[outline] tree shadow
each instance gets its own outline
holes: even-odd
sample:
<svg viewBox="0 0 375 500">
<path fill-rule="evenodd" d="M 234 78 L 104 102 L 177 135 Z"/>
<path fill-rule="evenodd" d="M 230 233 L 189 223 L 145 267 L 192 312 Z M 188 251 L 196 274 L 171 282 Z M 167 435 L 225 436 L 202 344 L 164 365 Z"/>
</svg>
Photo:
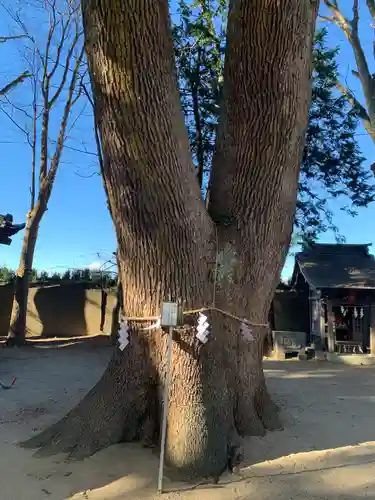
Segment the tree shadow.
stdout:
<svg viewBox="0 0 375 500">
<path fill-rule="evenodd" d="M 0 284 L 0 336 L 6 336 L 8 333 L 10 322 L 12 306 L 14 290 L 14 287 L 12 283 L 6 284 Z"/>
<path fill-rule="evenodd" d="M 293 456 L 258 464 L 243 471 L 244 478 L 237 480 L 242 483 L 256 485 L 260 489 L 263 484 L 266 491 L 265 498 L 279 498 L 279 493 L 283 492 L 282 498 L 297 498 L 335 500 L 343 498 L 350 500 L 375 497 L 375 484 L 373 480 L 375 468 L 375 443 L 363 443 L 357 447 L 345 447 L 323 452 L 305 453 L 297 454 Z"/>
<path fill-rule="evenodd" d="M 88 334 L 88 329 L 85 315 L 86 295 L 86 288 L 85 284 L 78 283 L 64 286 L 50 286 L 36 289 L 34 298 L 34 302 L 40 322 L 42 323 L 42 331 L 41 336 L 46 338 L 55 337 L 73 337 L 84 336 Z"/>
<path fill-rule="evenodd" d="M 375 498 L 375 485 L 373 481 L 375 466 L 375 430 L 373 424 L 375 397 L 375 372 L 370 368 L 343 367 L 328 363 L 302 362 L 272 362 L 264 363 L 268 383 L 282 409 L 286 429 L 281 432 L 269 433 L 263 438 L 250 438 L 247 451 L 252 451 L 248 457 L 253 465 L 242 471 L 242 477 L 226 475 L 221 479 L 218 486 L 209 485 L 195 486 L 165 481 L 166 492 L 180 491 L 178 498 L 201 499 L 203 489 L 210 500 L 226 498 L 233 499 L 299 498 L 335 500 L 342 498 L 356 500 L 364 497 Z M 7 375 L 7 380 L 17 375 L 17 382 L 12 390 L 6 391 L 7 409 L 3 417 L 22 419 L 26 414 L 28 427 L 22 430 L 20 425 L 9 428 L 10 433 L 23 431 L 24 435 L 11 436 L 18 441 L 30 436 L 31 429 L 44 428 L 74 405 L 104 370 L 111 352 L 109 349 L 84 349 L 72 346 L 62 349 L 40 349 L 13 350 L 7 354 L 8 363 L 3 368 L 3 375 Z M 158 452 L 153 453 L 137 444 L 121 444 L 110 447 L 81 462 L 66 462 L 66 455 L 43 459 L 32 458 L 33 451 L 20 450 L 17 457 L 13 454 L 9 437 L 4 435 L 8 441 L 3 443 L 5 455 L 9 446 L 10 465 L 17 458 L 21 467 L 37 484 L 43 498 L 46 490 L 54 494 L 58 490 L 65 493 L 58 498 L 67 498 L 74 492 L 80 499 L 78 492 L 89 490 L 87 498 L 107 498 L 112 500 L 155 499 L 158 467 Z"/>
<path fill-rule="evenodd" d="M 218 485 L 207 484 L 195 485 L 165 481 L 165 493 L 178 494 L 183 498 L 200 499 L 203 490 L 210 500 L 226 498 L 230 500 L 236 498 L 243 500 L 254 498 L 301 498 L 335 500 L 342 498 L 356 500 L 365 497 L 375 498 L 375 484 L 372 480 L 375 470 L 375 428 L 372 424 L 375 405 L 375 374 L 371 369 L 336 366 L 329 363 L 306 362 L 286 362 L 266 362 L 265 366 L 268 383 L 282 409 L 285 425 L 284 432 L 269 433 L 263 438 L 251 438 L 247 440 L 247 452 L 251 450 L 247 463 L 253 464 L 246 468 L 246 462 L 240 477 L 228 475 L 222 477 Z M 131 444 L 112 448 L 114 462 L 119 462 L 119 450 L 128 457 L 121 477 L 100 487 L 94 493 L 112 500 L 138 498 L 148 500 L 154 497 L 156 489 L 157 460 L 146 450 L 140 450 L 135 454 Z M 107 460 L 107 450 L 96 455 L 103 468 Z M 137 489 L 132 489 L 137 482 Z"/>
<path fill-rule="evenodd" d="M 266 361 L 264 365 L 268 388 L 274 400 L 279 404 L 284 428 L 282 432 L 267 433 L 265 437 L 245 439 L 245 448 L 246 466 L 295 454 L 320 450 L 335 449 L 375 441 L 375 427 L 372 422 L 375 409 L 375 373 L 371 367 L 352 367 L 325 362 L 310 361 L 309 362 L 292 361 Z"/>
</svg>

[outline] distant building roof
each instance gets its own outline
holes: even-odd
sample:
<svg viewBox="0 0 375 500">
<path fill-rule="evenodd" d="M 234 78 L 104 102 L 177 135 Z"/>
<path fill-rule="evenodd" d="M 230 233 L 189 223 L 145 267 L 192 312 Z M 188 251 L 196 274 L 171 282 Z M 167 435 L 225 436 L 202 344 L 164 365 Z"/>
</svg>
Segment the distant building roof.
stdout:
<svg viewBox="0 0 375 500">
<path fill-rule="evenodd" d="M 309 285 L 318 289 L 329 288 L 345 288 L 368 289 L 375 289 L 375 257 L 369 253 L 369 248 L 370 244 L 353 245 L 347 244 L 312 244 L 296 255 L 295 266 L 293 276 L 293 281 L 296 282 L 299 273 L 301 273 Z"/>
</svg>

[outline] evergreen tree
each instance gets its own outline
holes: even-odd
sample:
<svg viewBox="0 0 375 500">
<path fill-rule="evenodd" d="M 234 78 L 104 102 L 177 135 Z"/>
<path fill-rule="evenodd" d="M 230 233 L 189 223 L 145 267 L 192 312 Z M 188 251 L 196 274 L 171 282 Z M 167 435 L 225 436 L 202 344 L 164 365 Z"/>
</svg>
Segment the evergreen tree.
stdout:
<svg viewBox="0 0 375 500">
<path fill-rule="evenodd" d="M 86 268 L 81 271 L 81 280 L 85 282 L 91 281 L 92 277 L 92 274 L 90 269 Z"/>
<path fill-rule="evenodd" d="M 76 269 L 72 271 L 71 276 L 71 280 L 76 282 L 81 281 L 82 277 L 82 271 L 80 269 Z"/>
<path fill-rule="evenodd" d="M 0 268 L 0 282 L 2 282 L 6 283 L 12 281 L 14 277 L 14 271 L 4 266 Z"/>
<path fill-rule="evenodd" d="M 65 271 L 62 275 L 62 280 L 65 281 L 70 281 L 71 279 L 71 272 L 69 269 Z"/>
<path fill-rule="evenodd" d="M 47 282 L 49 279 L 49 275 L 47 271 L 42 271 L 39 276 L 39 280 L 43 282 Z"/>
<path fill-rule="evenodd" d="M 309 122 L 300 175 L 299 189 L 295 221 L 295 230 L 301 240 L 315 240 L 319 234 L 329 230 L 334 232 L 338 240 L 342 239 L 334 222 L 329 200 L 340 198 L 341 209 L 352 215 L 356 214 L 356 208 L 366 206 L 374 200 L 375 192 L 370 171 L 366 167 L 355 137 L 358 121 L 358 117 L 346 100 L 335 89 L 338 78 L 337 56 L 339 48 L 329 49 L 325 45 L 326 29 L 316 33 L 313 57 L 313 68 L 312 99 L 309 114 Z M 199 181 L 205 195 L 210 170 L 219 114 L 220 94 L 224 59 L 227 0 L 180 0 L 177 19 L 173 32 L 182 106 L 189 134 L 191 147 Z"/>
<path fill-rule="evenodd" d="M 51 283 L 59 283 L 61 280 L 61 275 L 57 272 L 55 272 L 50 276 L 49 281 Z"/>
<path fill-rule="evenodd" d="M 197 169 L 197 177 L 204 193 L 206 191 L 215 143 L 215 135 L 218 118 L 224 58 L 227 0 L 196 0 L 192 1 L 180 0 L 178 11 L 180 20 L 174 24 L 173 31 L 175 46 L 176 65 L 178 74 L 182 107 L 186 120 L 193 160 Z"/>
</svg>

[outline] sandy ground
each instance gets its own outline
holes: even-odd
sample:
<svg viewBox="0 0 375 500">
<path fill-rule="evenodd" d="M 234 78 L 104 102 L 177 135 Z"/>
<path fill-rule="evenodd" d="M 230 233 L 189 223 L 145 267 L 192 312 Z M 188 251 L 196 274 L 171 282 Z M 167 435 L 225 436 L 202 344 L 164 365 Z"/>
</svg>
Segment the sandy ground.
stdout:
<svg viewBox="0 0 375 500">
<path fill-rule="evenodd" d="M 188 485 L 164 484 L 169 491 L 162 498 L 168 500 L 296 500 L 301 499 L 352 500 L 375 497 L 375 370 L 370 368 L 356 368 L 332 365 L 327 363 L 288 361 L 283 362 L 267 361 L 265 365 L 270 390 L 283 409 L 285 431 L 269 434 L 263 438 L 251 438 L 246 443 L 246 462 L 242 471 L 242 477 L 226 476 L 218 484 L 189 489 Z M 75 500 L 155 500 L 158 457 L 136 445 L 116 445 L 82 462 L 67 463 L 63 455 L 47 459 L 33 458 L 32 451 L 20 449 L 15 443 L 59 418 L 76 403 L 100 376 L 110 355 L 110 348 L 69 347 L 28 349 L 20 350 L 0 350 L 0 381 L 9 382 L 18 377 L 11 390 L 0 390 L 0 500 L 59 500 L 71 498 Z"/>
</svg>

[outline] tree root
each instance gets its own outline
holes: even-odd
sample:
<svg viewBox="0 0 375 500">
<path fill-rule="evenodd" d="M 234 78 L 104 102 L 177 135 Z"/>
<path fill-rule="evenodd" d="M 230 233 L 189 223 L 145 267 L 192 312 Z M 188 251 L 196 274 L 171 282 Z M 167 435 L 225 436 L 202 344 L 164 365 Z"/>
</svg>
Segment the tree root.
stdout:
<svg viewBox="0 0 375 500">
<path fill-rule="evenodd" d="M 93 389 L 85 396 L 81 402 L 59 421 L 35 436 L 19 445 L 25 448 L 40 448 L 34 455 L 40 457 L 49 456 L 61 453 L 68 453 L 70 459 L 83 459 L 110 445 L 123 441 L 131 441 L 137 437 L 146 412 L 149 393 L 148 377 L 128 376 L 129 373 L 137 374 L 136 367 L 138 368 L 138 373 L 145 373 L 145 366 L 136 366 L 141 364 L 142 357 L 123 355 L 117 350 L 103 376 Z M 122 366 L 125 362 L 126 370 Z"/>
<path fill-rule="evenodd" d="M 266 384 L 263 372 L 262 373 L 259 386 L 255 394 L 255 407 L 262 421 L 265 428 L 270 431 L 276 431 L 283 430 L 283 425 L 281 419 L 280 413 L 280 409 L 276 403 L 274 403 L 269 394 Z"/>
<path fill-rule="evenodd" d="M 242 408 L 241 411 L 237 411 L 235 415 L 236 428 L 241 436 L 247 436 L 262 437 L 266 434 L 265 427 L 261 419 L 255 409 L 254 404 L 247 404 L 246 408 Z"/>
<path fill-rule="evenodd" d="M 279 413 L 275 410 L 274 406 L 269 405 L 265 405 L 262 412 L 261 418 L 264 426 L 266 430 L 271 431 L 279 431 L 283 430 L 283 425 Z"/>
<path fill-rule="evenodd" d="M 187 332 L 186 337 L 174 342 L 172 377 L 173 382 L 170 388 L 169 411 L 166 453 L 166 463 L 178 479 L 209 477 L 217 481 L 223 472 L 236 469 L 242 459 L 240 435 L 264 436 L 266 429 L 280 429 L 276 405 L 272 402 L 262 381 L 262 374 L 253 377 L 251 382 L 259 384 L 244 389 L 236 404 L 234 400 L 234 385 L 229 382 L 231 370 L 223 370 L 225 363 L 220 357 L 220 344 L 213 339 L 198 356 L 193 353 L 193 345 L 188 345 L 193 337 Z M 123 352 L 117 349 L 101 379 L 79 404 L 57 423 L 21 444 L 24 448 L 37 448 L 36 457 L 44 457 L 66 452 L 69 459 L 83 459 L 113 444 L 126 441 L 143 440 L 144 446 L 151 447 L 159 444 L 159 431 L 162 387 L 165 379 L 166 337 L 162 332 L 154 332 L 158 350 L 150 353 L 152 341 L 136 341 Z"/>
<path fill-rule="evenodd" d="M 150 447 L 158 438 L 157 426 L 161 408 L 160 399 L 164 366 L 157 364 L 156 357 L 133 347 L 122 352 L 117 349 L 103 376 L 92 390 L 60 421 L 20 445 L 26 448 L 39 448 L 34 456 L 43 457 L 67 452 L 69 459 L 83 459 L 106 447 L 119 442 L 145 439 L 144 444 Z M 199 360 L 175 344 L 169 412 L 166 453 L 166 464 L 182 479 L 198 477 L 217 478 L 238 459 L 237 445 L 231 432 L 233 425 L 233 408 L 230 404 L 229 393 L 225 389 L 225 374 L 220 363 L 216 364 L 211 353 L 207 352 Z M 158 349 L 163 354 L 163 334 L 158 333 Z M 158 373 L 153 373 L 149 359 L 153 359 Z M 167 356 L 160 355 L 164 363 Z"/>
</svg>

